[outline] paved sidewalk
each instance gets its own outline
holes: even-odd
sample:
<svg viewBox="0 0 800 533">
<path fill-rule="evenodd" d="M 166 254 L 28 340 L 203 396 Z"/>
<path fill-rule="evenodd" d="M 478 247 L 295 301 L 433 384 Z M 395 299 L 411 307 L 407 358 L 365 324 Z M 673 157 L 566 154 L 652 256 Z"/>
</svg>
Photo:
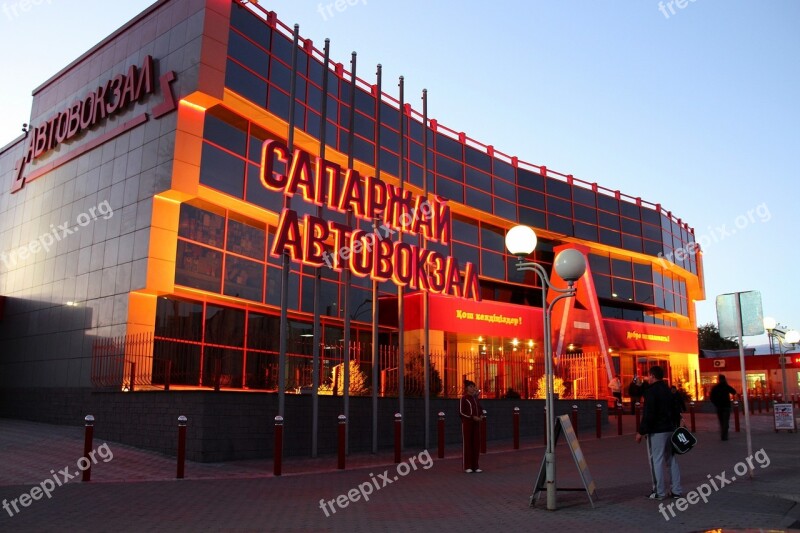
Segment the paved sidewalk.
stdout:
<svg viewBox="0 0 800 533">
<path fill-rule="evenodd" d="M 645 446 L 633 442 L 633 416 L 623 416 L 623 436 L 617 436 L 616 419 L 612 417 L 599 441 L 593 433 L 580 435 L 581 448 L 598 489 L 594 509 L 584 492 L 558 492 L 558 511 L 544 510 L 544 494 L 532 509 L 528 504 L 543 452 L 541 437 L 524 440 L 522 450 L 511 450 L 511 442 L 489 442 L 489 453 L 481 457 L 482 474 L 463 474 L 458 448 L 448 448 L 446 459 L 432 459 L 422 450 L 405 450 L 401 466 L 392 465 L 392 453 L 349 456 L 346 471 L 336 471 L 336 457 L 286 461 L 281 478 L 273 477 L 271 459 L 212 464 L 186 462 L 186 480 L 175 480 L 175 459 L 116 443 L 94 442 L 98 461 L 92 468 L 92 482 L 80 483 L 80 476 L 50 490 L 50 498 L 31 490 L 65 470 L 74 476 L 83 447 L 83 427 L 54 426 L 0 418 L 0 499 L 17 500 L 19 512 L 0 510 L 0 531 L 109 531 L 460 531 L 482 527 L 500 531 L 526 531 L 553 528 L 626 531 L 702 531 L 719 528 L 787 530 L 800 527 L 800 438 L 797 433 L 773 432 L 771 415 L 753 415 L 754 478 L 737 475 L 748 455 L 744 433 L 731 433 L 731 441 L 719 441 L 714 415 L 696 415 L 698 446 L 680 460 L 685 493 L 707 483 L 709 495 L 679 512 L 674 500 L 659 502 L 644 499 L 650 488 Z M 567 446 L 562 441 L 557 448 L 557 482 L 560 487 L 582 486 Z M 709 480 L 732 480 L 737 480 L 713 491 Z M 19 505 L 22 493 L 37 495 L 39 500 L 25 500 L 27 507 Z"/>
</svg>

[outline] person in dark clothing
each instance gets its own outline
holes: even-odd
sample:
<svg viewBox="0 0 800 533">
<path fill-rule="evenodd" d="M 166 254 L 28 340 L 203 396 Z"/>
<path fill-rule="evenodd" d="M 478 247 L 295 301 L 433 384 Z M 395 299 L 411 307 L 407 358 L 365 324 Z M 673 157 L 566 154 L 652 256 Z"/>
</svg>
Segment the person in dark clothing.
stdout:
<svg viewBox="0 0 800 533">
<path fill-rule="evenodd" d="M 671 394 L 673 395 L 673 422 L 676 427 L 680 426 L 682 422 L 682 413 L 686 412 L 687 410 L 683 395 L 674 385 L 670 387 Z"/>
<path fill-rule="evenodd" d="M 728 440 L 728 434 L 731 406 L 731 395 L 736 395 L 736 391 L 728 384 L 725 375 L 721 374 L 718 377 L 718 383 L 711 389 L 710 396 L 711 402 L 715 406 L 720 426 L 721 436 L 721 440 L 725 441 Z"/>
<path fill-rule="evenodd" d="M 628 388 L 628 394 L 631 399 L 631 414 L 635 414 L 636 408 L 636 403 L 641 403 L 642 393 L 641 381 L 638 376 L 634 376 L 634 377 Z"/>
<path fill-rule="evenodd" d="M 483 472 L 479 467 L 480 441 L 480 430 L 482 418 L 482 410 L 477 398 L 477 390 L 474 382 L 470 381 L 466 381 L 464 385 L 464 393 L 460 402 L 460 415 L 462 423 L 463 451 L 463 468 L 466 473 Z"/>
<path fill-rule="evenodd" d="M 658 366 L 652 366 L 647 377 L 650 384 L 646 391 L 644 407 L 642 419 L 635 438 L 638 444 L 646 434 L 651 467 L 655 478 L 655 488 L 647 498 L 661 500 L 668 496 L 667 491 L 667 479 L 666 472 L 669 471 L 670 484 L 672 497 L 682 497 L 683 492 L 681 486 L 680 470 L 676 458 L 674 457 L 670 438 L 675 428 L 674 419 L 674 400 L 668 386 L 663 380 L 663 369 Z"/>
</svg>

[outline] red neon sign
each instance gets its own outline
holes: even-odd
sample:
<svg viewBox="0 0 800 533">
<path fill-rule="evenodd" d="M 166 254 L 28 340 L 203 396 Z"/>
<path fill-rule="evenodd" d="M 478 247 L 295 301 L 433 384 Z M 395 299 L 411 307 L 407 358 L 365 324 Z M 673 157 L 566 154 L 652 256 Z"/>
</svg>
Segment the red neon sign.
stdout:
<svg viewBox="0 0 800 533">
<path fill-rule="evenodd" d="M 381 281 L 392 280 L 396 285 L 480 301 L 479 281 L 473 263 L 466 262 L 463 273 L 456 258 L 404 242 L 394 241 L 387 237 L 398 232 L 421 236 L 433 241 L 448 244 L 451 236 L 450 207 L 438 197 L 430 201 L 370 176 L 363 179 L 355 169 L 342 170 L 338 164 L 316 157 L 313 163 L 309 154 L 298 148 L 291 155 L 287 146 L 280 141 L 268 140 L 263 143 L 260 176 L 263 187 L 292 196 L 299 194 L 305 201 L 344 213 L 351 211 L 361 220 L 378 222 L 382 225 L 369 232 L 309 215 L 300 219 L 295 211 L 285 208 L 281 214 L 271 253 L 277 257 L 286 252 L 292 260 L 318 267 L 324 264 L 340 272 L 346 264 L 354 275 Z M 274 171 L 276 162 L 282 162 L 288 169 L 285 175 Z"/>
</svg>

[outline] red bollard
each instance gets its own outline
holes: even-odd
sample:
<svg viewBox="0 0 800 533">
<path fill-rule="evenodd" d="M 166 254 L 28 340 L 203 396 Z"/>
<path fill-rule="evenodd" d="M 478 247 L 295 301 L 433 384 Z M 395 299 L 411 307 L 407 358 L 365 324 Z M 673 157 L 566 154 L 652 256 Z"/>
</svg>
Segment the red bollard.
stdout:
<svg viewBox="0 0 800 533">
<path fill-rule="evenodd" d="M 640 426 L 641 418 L 641 403 L 636 401 L 635 406 L 635 428 L 637 433 Z"/>
<path fill-rule="evenodd" d="M 481 432 L 480 436 L 481 440 L 480 448 L 480 453 L 486 454 L 487 444 L 487 423 L 486 410 L 483 410 L 480 431 Z"/>
<path fill-rule="evenodd" d="M 760 415 L 762 411 L 761 400 L 761 396 L 758 396 L 756 399 L 758 407 L 758 412 Z"/>
<path fill-rule="evenodd" d="M 771 406 L 774 401 L 775 394 L 773 392 L 772 394 L 767 396 L 765 400 L 766 412 L 768 413 L 770 412 L 770 408 Z"/>
<path fill-rule="evenodd" d="M 571 420 L 573 428 L 576 438 L 578 437 L 578 406 L 573 404 L 572 409 L 571 416 Z"/>
<path fill-rule="evenodd" d="M 520 422 L 520 411 L 518 407 L 514 407 L 513 414 L 513 449 L 519 449 L 520 435 L 520 430 L 519 426 Z"/>
<path fill-rule="evenodd" d="M 695 415 L 695 403 L 693 400 L 689 405 L 690 418 L 691 424 L 691 430 L 693 433 L 696 432 Z"/>
<path fill-rule="evenodd" d="M 445 413 L 441 411 L 438 414 L 438 458 L 445 458 Z"/>
<path fill-rule="evenodd" d="M 800 410 L 800 394 L 798 394 L 796 398 L 796 408 L 799 412 Z"/>
<path fill-rule="evenodd" d="M 283 435 L 283 426 L 284 420 L 282 416 L 279 415 L 274 418 L 275 425 L 274 438 L 274 451 L 273 455 L 274 459 L 273 472 L 274 476 L 280 476 L 282 471 L 282 457 Z"/>
<path fill-rule="evenodd" d="M 602 429 L 601 431 L 602 423 L 602 404 L 597 403 L 596 408 L 596 436 L 599 440 L 602 435 Z"/>
<path fill-rule="evenodd" d="M 735 428 L 735 432 L 740 432 L 739 410 L 739 402 L 734 400 L 733 404 L 734 416 Z"/>
<path fill-rule="evenodd" d="M 185 471 L 185 459 L 186 437 L 186 433 L 187 417 L 181 414 L 178 418 L 178 439 L 177 462 L 177 468 L 176 479 L 183 479 Z"/>
<path fill-rule="evenodd" d="M 88 414 L 85 418 L 85 431 L 84 452 L 83 456 L 86 460 L 87 469 L 83 470 L 82 479 L 83 482 L 88 482 L 91 478 L 91 462 L 89 458 L 90 453 L 92 449 L 94 417 Z"/>
<path fill-rule="evenodd" d="M 345 443 L 346 439 L 346 416 L 342 414 L 338 416 L 338 460 L 337 467 L 340 471 L 345 469 L 345 455 L 346 447 Z"/>
<path fill-rule="evenodd" d="M 622 404 L 618 402 L 617 407 L 617 419 L 618 431 L 618 435 L 622 435 L 623 431 L 622 419 L 623 411 Z"/>
<path fill-rule="evenodd" d="M 402 416 L 399 412 L 394 415 L 394 463 L 398 465 L 401 461 L 401 445 L 402 423 Z"/>
</svg>

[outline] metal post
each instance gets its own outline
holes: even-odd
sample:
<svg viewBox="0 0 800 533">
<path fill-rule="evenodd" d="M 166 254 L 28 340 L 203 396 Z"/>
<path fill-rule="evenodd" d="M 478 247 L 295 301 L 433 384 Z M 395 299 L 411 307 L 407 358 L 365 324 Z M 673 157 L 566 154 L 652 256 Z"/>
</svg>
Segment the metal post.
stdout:
<svg viewBox="0 0 800 533">
<path fill-rule="evenodd" d="M 135 382 L 136 364 L 133 360 L 130 363 L 130 382 L 129 391 L 134 393 L 135 389 Z"/>
<path fill-rule="evenodd" d="M 172 360 L 166 360 L 165 365 L 165 377 L 164 390 L 169 392 L 170 388 L 171 374 L 172 364 Z"/>
<path fill-rule="evenodd" d="M 88 414 L 85 418 L 85 433 L 83 458 L 85 458 L 87 467 L 82 474 L 82 482 L 88 482 L 91 480 L 91 462 L 89 458 L 90 453 L 92 449 L 94 417 Z"/>
<path fill-rule="evenodd" d="M 283 416 L 277 415 L 274 420 L 275 425 L 274 436 L 274 451 L 273 456 L 274 460 L 273 469 L 273 474 L 276 476 L 280 476 L 282 472 L 282 458 L 283 436 L 283 425 L 284 421 Z"/>
<path fill-rule="evenodd" d="M 695 416 L 695 402 L 691 401 L 689 405 L 690 418 L 691 424 L 691 430 L 693 433 L 696 431 Z"/>
<path fill-rule="evenodd" d="M 641 420 L 641 406 L 640 402 L 636 402 L 635 405 L 635 426 L 637 433 L 640 426 Z"/>
<path fill-rule="evenodd" d="M 617 419 L 618 431 L 618 435 L 622 435 L 623 431 L 622 417 L 623 413 L 623 408 L 621 403 L 617 403 Z"/>
<path fill-rule="evenodd" d="M 438 414 L 438 458 L 445 458 L 445 413 L 441 411 Z"/>
<path fill-rule="evenodd" d="M 735 428 L 735 432 L 740 432 L 739 410 L 739 404 L 738 400 L 733 402 L 734 416 Z"/>
<path fill-rule="evenodd" d="M 345 469 L 346 445 L 345 443 L 346 439 L 346 424 L 347 418 L 344 414 L 338 415 L 338 462 L 337 467 L 340 471 Z"/>
<path fill-rule="evenodd" d="M 571 420 L 576 437 L 578 436 L 578 406 L 574 404 L 572 407 L 571 418 Z"/>
<path fill-rule="evenodd" d="M 181 414 L 178 418 L 178 439 L 177 462 L 177 470 L 176 477 L 183 480 L 185 471 L 185 458 L 187 417 Z"/>
<path fill-rule="evenodd" d="M 401 462 L 401 446 L 402 424 L 402 415 L 399 413 L 395 413 L 394 418 L 394 463 L 397 464 Z"/>
<path fill-rule="evenodd" d="M 485 454 L 487 449 L 487 414 L 486 410 L 483 410 L 480 424 L 480 436 L 481 440 L 480 447 L 480 453 Z"/>
<path fill-rule="evenodd" d="M 544 414 L 543 423 L 543 428 L 544 430 L 543 435 L 544 441 L 544 445 L 547 446 L 548 442 L 548 425 L 547 406 L 545 406 L 544 409 L 543 416 Z"/>
<path fill-rule="evenodd" d="M 602 424 L 602 404 L 597 403 L 596 408 L 596 436 L 599 440 L 602 436 L 602 432 L 601 428 Z"/>
<path fill-rule="evenodd" d="M 513 449 L 517 450 L 520 446 L 520 410 L 518 407 L 514 407 L 513 412 Z"/>
</svg>

